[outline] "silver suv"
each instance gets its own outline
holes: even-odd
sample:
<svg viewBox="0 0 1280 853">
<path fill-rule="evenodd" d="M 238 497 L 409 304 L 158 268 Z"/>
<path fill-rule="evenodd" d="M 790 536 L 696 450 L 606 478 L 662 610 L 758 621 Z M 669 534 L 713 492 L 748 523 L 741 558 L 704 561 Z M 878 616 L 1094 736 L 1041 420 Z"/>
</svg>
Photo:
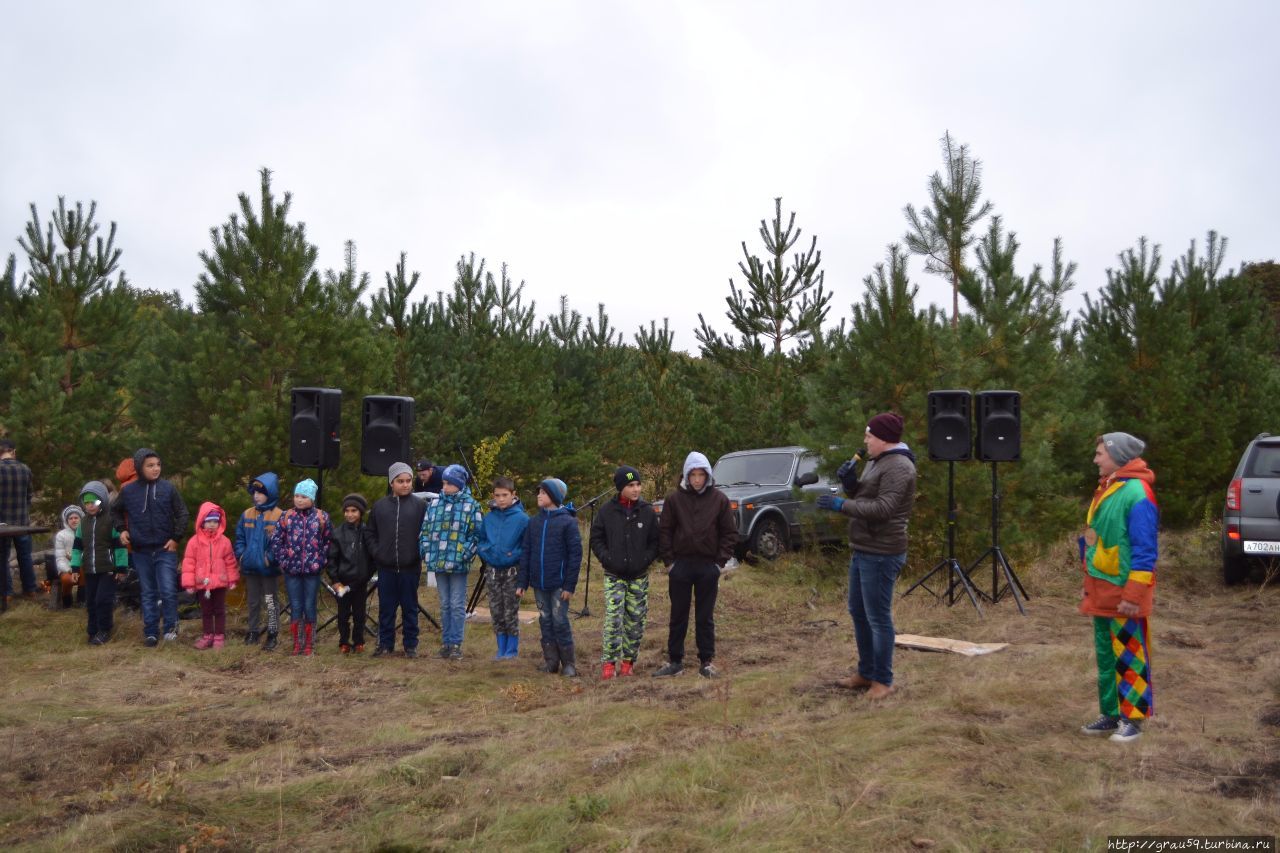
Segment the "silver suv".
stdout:
<svg viewBox="0 0 1280 853">
<path fill-rule="evenodd" d="M 1228 586 L 1246 580 L 1253 565 L 1280 562 L 1280 437 L 1262 432 L 1248 445 L 1239 462 L 1227 490 L 1222 525 L 1223 580 Z"/>
</svg>

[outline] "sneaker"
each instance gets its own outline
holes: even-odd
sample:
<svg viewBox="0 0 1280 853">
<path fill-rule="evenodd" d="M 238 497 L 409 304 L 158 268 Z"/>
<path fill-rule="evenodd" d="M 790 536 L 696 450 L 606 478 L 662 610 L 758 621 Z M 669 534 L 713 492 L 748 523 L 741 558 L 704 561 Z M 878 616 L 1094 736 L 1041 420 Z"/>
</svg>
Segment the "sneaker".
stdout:
<svg viewBox="0 0 1280 853">
<path fill-rule="evenodd" d="M 372 653 L 372 657 L 380 657 L 390 655 L 394 650 L 380 645 Z"/>
<path fill-rule="evenodd" d="M 404 657 L 407 659 L 417 659 L 417 653 L 416 648 L 406 648 L 404 651 Z"/>
<path fill-rule="evenodd" d="M 88 640 L 88 644 L 93 645 L 103 645 L 102 634 L 100 633 L 89 635 Z"/>
<path fill-rule="evenodd" d="M 1137 721 L 1126 719 L 1119 720 L 1115 731 L 1108 739 L 1113 742 L 1123 743 L 1135 740 L 1141 736 L 1142 732 Z"/>
<path fill-rule="evenodd" d="M 634 676 L 633 666 L 633 662 L 629 661 L 622 661 L 620 666 L 619 675 L 623 677 L 629 677 Z"/>
<path fill-rule="evenodd" d="M 673 661 L 664 665 L 653 673 L 651 677 L 666 677 L 675 676 L 681 673 L 684 668 L 682 662 L 678 661 Z"/>
<path fill-rule="evenodd" d="M 463 656 L 461 646 L 460 644 L 455 644 L 451 646 L 448 656 L 449 660 L 462 660 Z"/>
<path fill-rule="evenodd" d="M 97 634 L 98 641 L 99 639 L 98 645 L 104 645 L 110 642 L 112 636 L 109 631 L 104 631 Z"/>
<path fill-rule="evenodd" d="M 165 641 L 170 642 L 175 641 L 179 638 L 179 634 L 177 628 L 166 632 L 164 636 Z"/>
<path fill-rule="evenodd" d="M 144 641 L 144 646 L 150 648 L 155 648 L 158 644 L 157 637 L 148 635 Z"/>
<path fill-rule="evenodd" d="M 250 631 L 245 634 L 244 640 L 244 644 L 250 646 L 259 644 L 260 634 L 258 631 Z"/>
<path fill-rule="evenodd" d="M 1119 719 L 1104 714 L 1099 716 L 1095 721 L 1082 727 L 1080 730 L 1083 734 L 1091 736 L 1108 736 L 1117 731 L 1119 727 Z"/>
<path fill-rule="evenodd" d="M 349 654 L 353 648 L 349 644 L 341 643 L 339 649 L 341 654 Z"/>
<path fill-rule="evenodd" d="M 612 662 L 607 662 L 603 664 L 601 675 L 601 680 L 612 680 L 615 676 L 615 664 Z"/>
<path fill-rule="evenodd" d="M 357 643 L 353 648 L 354 653 L 363 653 L 365 650 L 365 644 L 361 643 Z"/>
<path fill-rule="evenodd" d="M 449 645 L 446 644 L 441 646 L 436 655 L 441 659 L 449 659 L 451 649 Z"/>
<path fill-rule="evenodd" d="M 699 675 L 704 678 L 716 678 L 720 677 L 720 673 L 711 662 L 707 662 L 700 667 L 699 671 Z"/>
</svg>

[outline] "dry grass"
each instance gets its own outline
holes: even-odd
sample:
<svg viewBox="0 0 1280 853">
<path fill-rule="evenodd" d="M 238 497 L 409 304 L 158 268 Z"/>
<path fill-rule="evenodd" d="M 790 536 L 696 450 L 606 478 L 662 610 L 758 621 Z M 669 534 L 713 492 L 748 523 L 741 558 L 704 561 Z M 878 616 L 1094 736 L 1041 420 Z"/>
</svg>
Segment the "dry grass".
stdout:
<svg viewBox="0 0 1280 853">
<path fill-rule="evenodd" d="M 1222 590 L 1205 544 L 1194 535 L 1169 540 L 1154 632 L 1158 715 L 1139 742 L 1123 747 L 1080 737 L 1075 729 L 1095 713 L 1089 628 L 1074 612 L 1075 575 L 1067 542 L 1033 564 L 1016 566 L 1033 599 L 1024 619 L 1007 599 L 980 619 L 965 602 L 949 609 L 918 593 L 896 605 L 899 631 L 1013 644 L 1001 653 L 977 659 L 898 650 L 899 695 L 877 707 L 828 685 L 849 666 L 852 642 L 843 606 L 842 557 L 812 553 L 740 571 L 723 583 L 718 617 L 724 679 L 648 679 L 665 641 L 666 593 L 657 582 L 639 678 L 609 683 L 538 675 L 529 637 L 519 662 L 490 662 L 494 642 L 487 626 L 469 626 L 465 661 L 340 658 L 329 635 L 312 661 L 230 646 L 221 652 L 141 648 L 136 618 L 123 618 L 118 641 L 100 650 L 83 645 L 81 616 L 20 605 L 0 620 L 0 844 L 21 849 L 434 849 L 515 847 L 552 850 L 705 849 L 1103 849 L 1108 833 L 1273 833 L 1280 820 L 1280 706 L 1279 593 L 1274 587 Z M 585 672 L 599 647 L 599 617 L 574 622 Z"/>
</svg>

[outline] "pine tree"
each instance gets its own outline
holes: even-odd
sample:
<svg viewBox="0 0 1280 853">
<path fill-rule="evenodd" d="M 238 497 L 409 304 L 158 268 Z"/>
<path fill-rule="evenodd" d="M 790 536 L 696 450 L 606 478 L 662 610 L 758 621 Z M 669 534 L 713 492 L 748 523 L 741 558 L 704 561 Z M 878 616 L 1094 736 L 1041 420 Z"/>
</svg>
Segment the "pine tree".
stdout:
<svg viewBox="0 0 1280 853">
<path fill-rule="evenodd" d="M 742 348 L 751 350 L 762 349 L 775 358 L 780 357 L 788 340 L 802 342 L 811 338 L 821 327 L 829 311 L 831 295 L 824 290 L 824 274 L 821 270 L 821 253 L 817 248 L 817 237 L 813 236 L 807 252 L 797 252 L 788 265 L 787 256 L 799 241 L 802 231 L 795 227 L 796 213 L 792 211 L 785 230 L 782 225 L 781 196 L 775 199 L 775 217 L 771 224 L 761 219 L 759 233 L 767 254 L 765 261 L 750 253 L 744 240 L 741 244 L 744 258 L 738 265 L 747 286 L 740 290 L 730 278 L 730 294 L 726 299 L 730 324 L 741 334 Z M 722 337 L 713 330 L 699 313 L 700 326 L 695 335 L 707 354 L 723 353 L 736 347 L 732 334 Z"/>
<path fill-rule="evenodd" d="M 935 172 L 929 182 L 930 205 L 918 211 L 910 203 L 903 209 L 909 226 L 905 238 L 906 247 L 912 253 L 925 256 L 927 272 L 947 277 L 953 286 L 952 329 L 958 328 L 959 316 L 960 283 L 965 270 L 965 254 L 974 240 L 974 227 L 993 208 L 990 202 L 980 202 L 982 162 L 970 156 L 967 145 L 956 145 L 948 131 L 941 140 L 946 174 Z"/>
<path fill-rule="evenodd" d="M 22 446 L 24 458 L 39 478 L 42 488 L 37 510 L 51 513 L 71 498 L 86 479 L 106 477 L 111 471 L 102 461 L 113 457 L 117 445 L 130 442 L 129 401 L 121 380 L 138 341 L 130 328 L 138 302 L 119 264 L 122 252 L 115 244 L 117 225 L 112 222 L 105 240 L 96 221 L 96 204 L 68 206 L 61 196 L 49 221 L 42 225 L 36 205 L 19 241 L 28 267 L 18 282 L 14 257 L 6 264 L 0 291 L 4 309 L 0 321 L 0 338 L 4 344 L 4 357 L 0 361 L 0 410 L 5 411 L 3 431 Z"/>
</svg>

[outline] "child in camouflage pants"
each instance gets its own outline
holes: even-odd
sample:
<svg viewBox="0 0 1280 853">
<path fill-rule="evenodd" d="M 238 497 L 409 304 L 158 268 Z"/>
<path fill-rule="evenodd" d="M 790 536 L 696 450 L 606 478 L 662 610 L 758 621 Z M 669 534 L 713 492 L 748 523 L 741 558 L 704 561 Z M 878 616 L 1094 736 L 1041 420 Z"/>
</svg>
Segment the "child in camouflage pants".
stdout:
<svg viewBox="0 0 1280 853">
<path fill-rule="evenodd" d="M 496 638 L 497 650 L 494 660 L 518 657 L 519 633 L 518 610 L 519 600 L 515 593 L 524 535 L 529 519 L 515 491 L 515 482 L 505 476 L 494 479 L 490 511 L 483 519 L 478 553 L 485 564 L 491 619 Z"/>
<path fill-rule="evenodd" d="M 619 494 L 601 508 L 591 524 L 590 547 L 605 571 L 605 589 L 606 611 L 603 628 L 602 679 L 608 680 L 616 675 L 631 676 L 646 624 L 649 586 L 648 570 L 658 553 L 658 520 L 652 505 L 641 497 L 643 488 L 639 471 L 629 466 L 620 466 L 612 477 Z"/>
</svg>

